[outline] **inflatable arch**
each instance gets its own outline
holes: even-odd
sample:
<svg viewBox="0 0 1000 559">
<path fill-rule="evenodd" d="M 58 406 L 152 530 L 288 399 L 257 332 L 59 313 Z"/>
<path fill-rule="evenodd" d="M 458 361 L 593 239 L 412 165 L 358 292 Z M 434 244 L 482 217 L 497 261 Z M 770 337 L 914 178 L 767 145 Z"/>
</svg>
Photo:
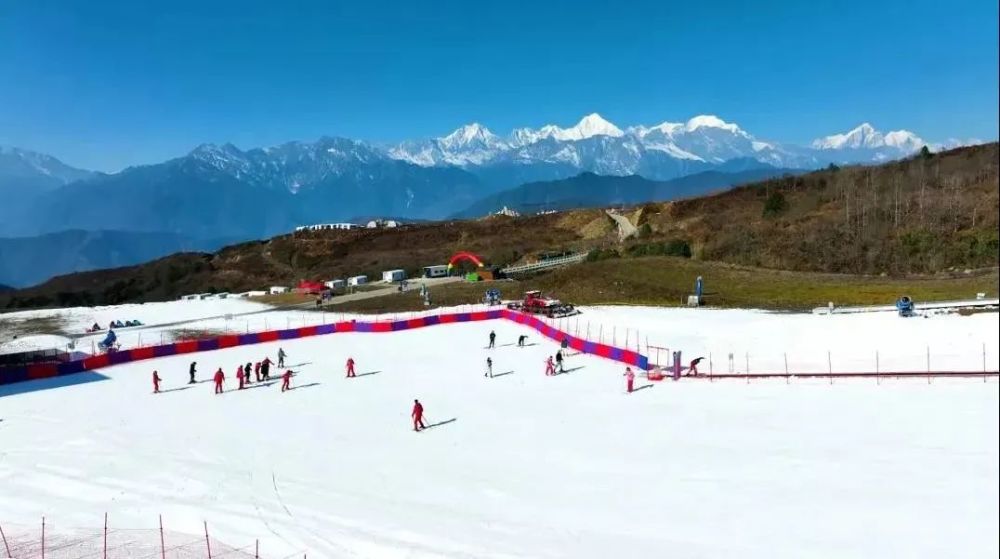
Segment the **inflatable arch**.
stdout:
<svg viewBox="0 0 1000 559">
<path fill-rule="evenodd" d="M 484 265 L 480 258 L 474 254 L 462 251 L 464 252 L 459 252 L 452 256 L 448 264 L 449 271 L 454 268 L 455 264 L 463 260 L 470 261 L 478 267 L 482 268 Z"/>
</svg>

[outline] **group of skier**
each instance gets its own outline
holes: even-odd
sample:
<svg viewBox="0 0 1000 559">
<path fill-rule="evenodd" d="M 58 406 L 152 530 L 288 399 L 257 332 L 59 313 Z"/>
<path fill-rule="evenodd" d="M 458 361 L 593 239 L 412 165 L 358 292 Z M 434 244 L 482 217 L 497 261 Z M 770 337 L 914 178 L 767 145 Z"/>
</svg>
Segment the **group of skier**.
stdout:
<svg viewBox="0 0 1000 559">
<path fill-rule="evenodd" d="M 237 365 L 235 375 L 238 385 L 237 390 L 243 390 L 250 384 L 271 381 L 270 375 L 271 367 L 274 363 L 268 356 L 261 361 Z M 213 375 L 214 393 L 219 394 L 223 393 L 226 376 L 220 366 Z M 282 382 L 281 391 L 283 392 L 291 389 L 290 381 L 295 372 L 288 368 L 281 376 Z M 197 362 L 191 362 L 189 369 L 189 379 L 188 384 L 196 384 Z M 160 384 L 163 380 L 155 369 L 152 376 L 154 393 L 160 393 Z M 281 347 L 278 351 L 278 367 L 283 369 L 287 355 Z"/>
<path fill-rule="evenodd" d="M 237 390 L 243 390 L 250 384 L 271 381 L 270 370 L 274 363 L 268 356 L 261 361 L 237 365 L 235 375 L 238 385 Z M 215 394 L 223 394 L 226 375 L 220 366 L 212 377 Z M 290 379 L 296 373 L 288 368 L 281 376 L 282 383 L 281 392 L 291 390 Z M 356 378 L 354 357 L 348 357 L 346 364 L 346 378 Z M 196 384 L 197 362 L 192 362 L 189 367 L 189 384 Z M 160 393 L 160 383 L 162 379 L 155 369 L 152 376 L 154 393 Z M 277 368 L 284 368 L 287 355 L 283 348 L 279 348 Z"/>
<path fill-rule="evenodd" d="M 568 338 L 563 338 L 560 342 L 560 349 L 552 356 L 548 356 L 544 363 L 544 374 L 547 376 L 553 376 L 567 372 L 564 368 L 564 355 L 563 351 L 567 349 L 569 345 Z M 629 394 L 634 391 L 634 386 L 635 374 L 630 367 L 626 367 L 624 375 L 626 380 L 626 389 Z M 493 361 L 491 357 L 486 357 L 486 373 L 483 375 L 489 378 L 493 378 Z M 496 335 L 494 331 L 489 332 L 489 339 L 487 349 L 495 349 Z M 527 336 L 522 334 L 518 336 L 517 347 L 525 347 L 525 343 Z M 691 374 L 697 374 L 696 365 L 702 359 L 700 358 L 691 362 Z"/>
<path fill-rule="evenodd" d="M 239 390 L 245 389 L 247 384 L 266 382 L 270 380 L 270 366 L 275 363 L 266 356 L 262 361 L 238 365 L 235 374 Z M 565 372 L 563 350 L 568 349 L 568 340 L 564 338 L 554 356 L 549 356 L 545 361 L 545 376 L 553 376 Z M 411 413 L 414 431 L 418 432 L 427 428 L 424 422 L 424 408 L 420 401 L 415 398 Z M 226 377 L 220 366 L 212 377 L 215 394 L 223 394 Z M 633 393 L 635 375 L 630 366 L 625 368 L 626 392 Z M 290 382 L 294 372 L 289 368 L 281 376 L 282 381 L 281 392 L 291 390 Z M 355 361 L 349 356 L 345 364 L 346 378 L 356 378 Z M 197 362 L 191 362 L 189 369 L 189 384 L 196 384 Z M 160 393 L 161 378 L 155 369 L 152 376 L 154 393 Z M 284 368 L 287 355 L 283 349 L 279 347 L 277 367 Z M 493 360 L 487 356 L 485 377 L 493 378 Z M 496 332 L 490 331 L 487 349 L 494 349 L 496 345 Z M 692 361 L 689 374 L 697 374 L 696 367 L 701 358 Z M 517 347 L 524 347 L 527 336 L 523 335 L 518 336 Z"/>
</svg>

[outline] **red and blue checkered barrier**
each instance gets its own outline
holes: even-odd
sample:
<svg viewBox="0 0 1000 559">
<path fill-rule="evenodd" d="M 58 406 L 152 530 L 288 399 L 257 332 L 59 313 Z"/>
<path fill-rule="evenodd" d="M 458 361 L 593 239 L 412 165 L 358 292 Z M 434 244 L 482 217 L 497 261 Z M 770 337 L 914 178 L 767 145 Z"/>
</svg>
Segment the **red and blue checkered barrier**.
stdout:
<svg viewBox="0 0 1000 559">
<path fill-rule="evenodd" d="M 487 310 L 444 314 L 389 321 L 367 322 L 351 321 L 253 333 L 225 335 L 213 338 L 186 341 L 122 350 L 61 363 L 39 363 L 20 367 L 0 368 L 0 385 L 72 374 L 132 362 L 162 357 L 217 350 L 227 348 L 345 332 L 378 333 L 393 332 L 444 324 L 506 319 L 536 330 L 544 336 L 560 343 L 565 340 L 570 348 L 582 353 L 595 355 L 633 366 L 643 370 L 648 369 L 648 357 L 638 352 L 582 339 L 561 331 L 543 321 L 539 317 L 505 309 Z"/>
</svg>

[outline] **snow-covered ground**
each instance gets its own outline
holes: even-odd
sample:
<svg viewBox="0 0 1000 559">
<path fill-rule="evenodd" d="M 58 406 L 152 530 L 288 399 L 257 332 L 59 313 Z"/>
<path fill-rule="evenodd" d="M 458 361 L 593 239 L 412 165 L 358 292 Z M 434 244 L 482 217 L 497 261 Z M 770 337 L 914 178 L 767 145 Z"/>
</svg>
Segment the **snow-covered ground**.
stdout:
<svg viewBox="0 0 1000 559">
<path fill-rule="evenodd" d="M 308 552 L 309 557 L 985 557 L 998 555 L 1000 400 L 997 380 L 854 380 L 846 381 L 663 382 L 629 395 L 623 393 L 622 365 L 582 354 L 568 358 L 569 374 L 545 377 L 542 362 L 557 346 L 515 323 L 492 321 L 438 326 L 389 334 L 339 334 L 140 362 L 85 374 L 63 387 L 57 379 L 0 388 L 0 523 L 28 526 L 44 515 L 57 525 L 99 526 L 106 511 L 118 526 L 153 528 L 160 513 L 170 529 L 198 534 L 207 519 L 214 536 L 236 546 L 260 540 L 265 558 Z M 707 351 L 806 354 L 820 350 L 823 371 L 828 344 L 860 362 L 872 348 L 912 342 L 922 367 L 926 342 L 941 346 L 942 367 L 955 368 L 966 362 L 952 348 L 986 343 L 996 360 L 997 314 L 906 319 L 882 315 L 816 317 L 749 312 L 601 307 L 562 322 L 565 328 L 611 328 L 621 344 L 624 328 L 653 345 L 683 349 L 686 356 Z M 283 395 L 276 384 L 215 396 L 209 383 L 186 385 L 188 363 L 197 359 L 201 380 L 221 365 L 232 390 L 235 365 L 275 355 L 280 344 L 288 353 L 298 388 Z M 107 312 L 109 317 L 166 323 L 193 309 L 182 302 Z M 414 397 L 424 402 L 430 423 L 446 422 L 419 435 L 410 430 L 408 416 Z M 150 372 L 157 368 L 169 393 L 151 395 Z M 300 313 L 269 313 L 245 318 L 292 322 Z M 353 355 L 362 377 L 343 379 L 344 360 Z M 496 378 L 483 378 L 485 357 L 492 356 Z M 499 348 L 484 350 L 489 330 L 497 331 Z M 526 349 L 512 345 L 522 332 L 530 337 Z M 80 325 L 95 321 L 82 312 Z"/>
<path fill-rule="evenodd" d="M 821 315 L 739 310 L 607 306 L 581 308 L 583 314 L 550 322 L 561 329 L 589 339 L 640 350 L 655 363 L 667 364 L 673 350 L 681 350 L 683 362 L 703 356 L 702 371 L 771 373 L 788 371 L 801 373 L 814 372 L 927 371 L 994 371 L 1000 368 L 1000 321 L 996 312 L 961 316 L 957 314 L 937 313 L 905 319 L 890 313 Z M 393 313 L 375 316 L 335 312 L 314 312 L 307 310 L 268 311 L 268 306 L 243 299 L 223 299 L 19 312 L 0 315 L 0 324 L 41 317 L 59 317 L 67 333 L 78 335 L 95 322 L 105 327 L 110 320 L 139 320 L 148 326 L 115 330 L 122 349 L 164 343 L 191 334 L 240 333 L 307 326 L 346 320 L 390 320 L 443 312 L 466 311 L 486 307 L 473 305 L 415 313 Z M 94 351 L 107 334 L 103 331 L 77 339 L 76 348 L 82 351 Z"/>
</svg>

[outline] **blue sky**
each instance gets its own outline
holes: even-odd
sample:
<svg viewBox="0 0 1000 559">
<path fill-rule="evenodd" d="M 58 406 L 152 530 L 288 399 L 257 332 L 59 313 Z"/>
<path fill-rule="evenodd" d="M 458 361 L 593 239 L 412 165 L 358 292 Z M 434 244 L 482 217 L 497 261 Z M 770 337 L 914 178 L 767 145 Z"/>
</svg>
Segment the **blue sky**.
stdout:
<svg viewBox="0 0 1000 559">
<path fill-rule="evenodd" d="M 12 0 L 0 4 L 0 142 L 50 153 L 73 165 L 109 171 L 184 154 L 200 142 L 232 142 L 244 148 L 333 134 L 379 142 L 441 135 L 466 122 L 479 121 L 501 134 L 516 126 L 570 125 L 588 112 L 598 112 L 620 126 L 683 120 L 700 113 L 715 114 L 766 140 L 801 143 L 869 121 L 881 130 L 907 128 L 933 142 L 951 137 L 995 139 L 998 134 L 998 17 L 996 0 L 921 1 L 626 2 L 556 1 L 263 1 L 136 2 Z"/>
</svg>

